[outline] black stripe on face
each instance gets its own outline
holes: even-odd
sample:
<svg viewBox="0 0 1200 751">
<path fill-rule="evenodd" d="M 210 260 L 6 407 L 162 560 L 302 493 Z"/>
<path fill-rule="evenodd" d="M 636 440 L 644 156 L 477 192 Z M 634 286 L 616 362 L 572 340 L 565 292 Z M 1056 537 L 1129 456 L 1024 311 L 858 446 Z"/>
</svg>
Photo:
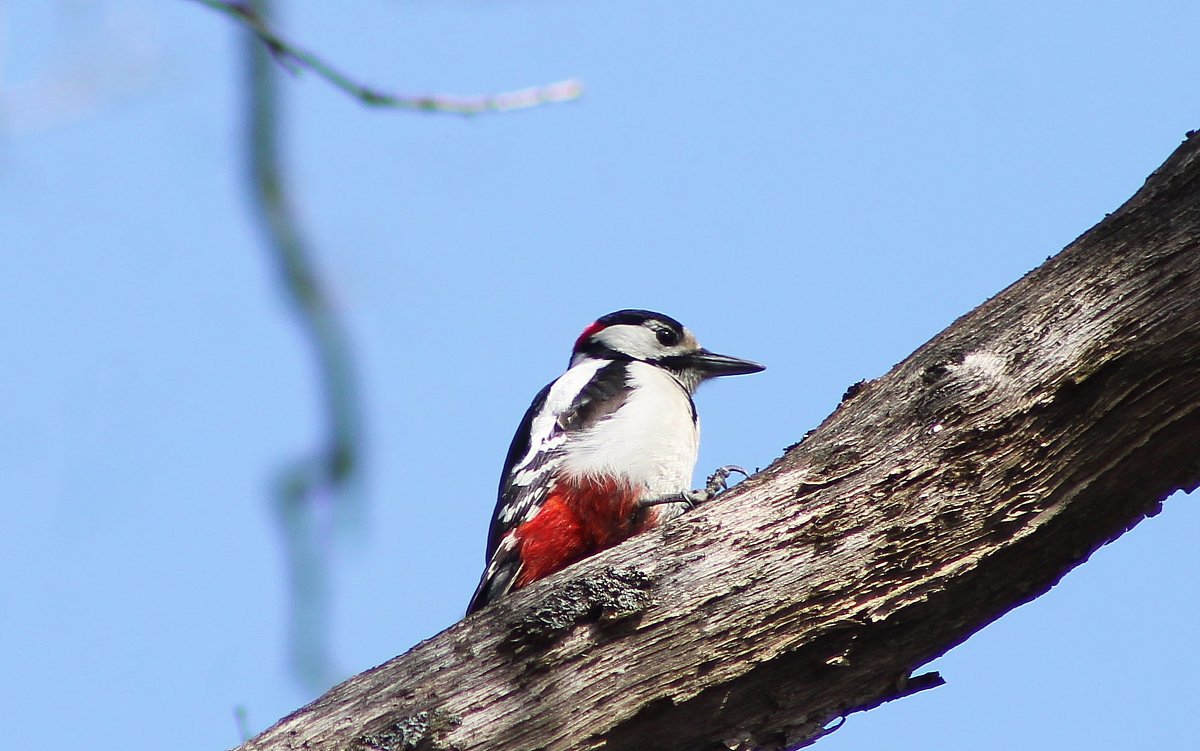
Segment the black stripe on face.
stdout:
<svg viewBox="0 0 1200 751">
<path fill-rule="evenodd" d="M 632 357 L 611 348 L 594 338 L 590 338 L 576 345 L 571 356 L 573 357 L 580 354 L 585 354 L 593 357 L 599 359 L 628 362 L 632 360 Z"/>
</svg>

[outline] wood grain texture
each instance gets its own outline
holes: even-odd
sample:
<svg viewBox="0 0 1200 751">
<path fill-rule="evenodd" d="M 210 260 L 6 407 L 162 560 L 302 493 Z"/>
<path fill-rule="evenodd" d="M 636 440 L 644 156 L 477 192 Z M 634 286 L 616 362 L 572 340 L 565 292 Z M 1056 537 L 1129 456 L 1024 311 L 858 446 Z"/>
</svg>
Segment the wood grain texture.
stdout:
<svg viewBox="0 0 1200 751">
<path fill-rule="evenodd" d="M 1191 135 L 1135 196 L 1067 249 L 955 323 L 881 378 L 861 385 L 820 427 L 765 470 L 715 502 L 506 598 L 381 666 L 347 681 L 243 746 L 244 751 L 398 749 L 788 749 L 815 739 L 832 719 L 938 682 L 930 675 L 910 681 L 911 673 L 1012 608 L 1044 592 L 1099 547 L 1155 512 L 1168 494 L 1200 483 L 1200 136 Z"/>
</svg>

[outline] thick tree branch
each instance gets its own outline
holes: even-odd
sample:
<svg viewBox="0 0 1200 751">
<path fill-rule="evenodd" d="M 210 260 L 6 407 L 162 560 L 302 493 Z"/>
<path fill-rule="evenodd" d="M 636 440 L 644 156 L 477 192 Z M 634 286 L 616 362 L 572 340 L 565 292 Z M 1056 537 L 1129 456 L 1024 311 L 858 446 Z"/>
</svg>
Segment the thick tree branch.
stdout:
<svg viewBox="0 0 1200 751">
<path fill-rule="evenodd" d="M 1054 258 L 958 321 L 884 376 L 857 389 L 817 430 L 765 470 L 714 503 L 512 595 L 400 656 L 342 684 L 245 745 L 244 751 L 382 749 L 780 749 L 810 742 L 837 718 L 938 682 L 911 673 L 1012 608 L 1043 593 L 1097 548 L 1155 512 L 1168 494 L 1200 483 L 1200 175 L 1200 137 L 1192 135 L 1125 205 Z"/>
<path fill-rule="evenodd" d="M 578 99 L 583 91 L 582 82 L 572 79 L 511 91 L 486 95 L 461 96 L 441 94 L 417 95 L 387 93 L 359 83 L 315 54 L 291 43 L 270 27 L 264 14 L 259 12 L 253 2 L 237 2 L 222 0 L 194 0 L 230 17 L 246 27 L 280 63 L 292 70 L 306 68 L 365 105 L 404 110 L 467 116 L 504 112 Z"/>
</svg>

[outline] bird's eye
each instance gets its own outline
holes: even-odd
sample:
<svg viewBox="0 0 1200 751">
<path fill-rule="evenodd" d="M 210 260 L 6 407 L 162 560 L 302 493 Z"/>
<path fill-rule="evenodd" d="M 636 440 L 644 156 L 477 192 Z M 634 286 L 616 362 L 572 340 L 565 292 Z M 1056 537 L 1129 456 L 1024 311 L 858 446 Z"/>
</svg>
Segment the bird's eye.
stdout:
<svg viewBox="0 0 1200 751">
<path fill-rule="evenodd" d="M 680 338 L 679 333 L 671 329 L 658 329 L 656 332 L 656 337 L 660 344 L 667 347 L 670 347 L 678 344 Z"/>
</svg>

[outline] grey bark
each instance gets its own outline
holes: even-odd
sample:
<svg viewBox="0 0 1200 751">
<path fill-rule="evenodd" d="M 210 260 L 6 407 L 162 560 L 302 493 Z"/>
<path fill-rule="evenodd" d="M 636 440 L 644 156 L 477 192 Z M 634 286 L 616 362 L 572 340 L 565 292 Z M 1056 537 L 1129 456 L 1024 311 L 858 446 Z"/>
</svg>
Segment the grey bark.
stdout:
<svg viewBox="0 0 1200 751">
<path fill-rule="evenodd" d="M 1200 483 L 1200 138 L 1192 134 L 1130 201 L 1056 256 L 959 320 L 884 376 L 856 387 L 825 422 L 771 466 L 705 507 L 522 590 L 384 664 L 345 682 L 243 746 L 244 751 L 387 749 L 781 749 L 812 742 L 835 718 L 938 683 L 937 676 L 911 674 L 1009 610 L 1041 594 L 1099 547 L 1158 510 L 1164 497 Z"/>
</svg>

